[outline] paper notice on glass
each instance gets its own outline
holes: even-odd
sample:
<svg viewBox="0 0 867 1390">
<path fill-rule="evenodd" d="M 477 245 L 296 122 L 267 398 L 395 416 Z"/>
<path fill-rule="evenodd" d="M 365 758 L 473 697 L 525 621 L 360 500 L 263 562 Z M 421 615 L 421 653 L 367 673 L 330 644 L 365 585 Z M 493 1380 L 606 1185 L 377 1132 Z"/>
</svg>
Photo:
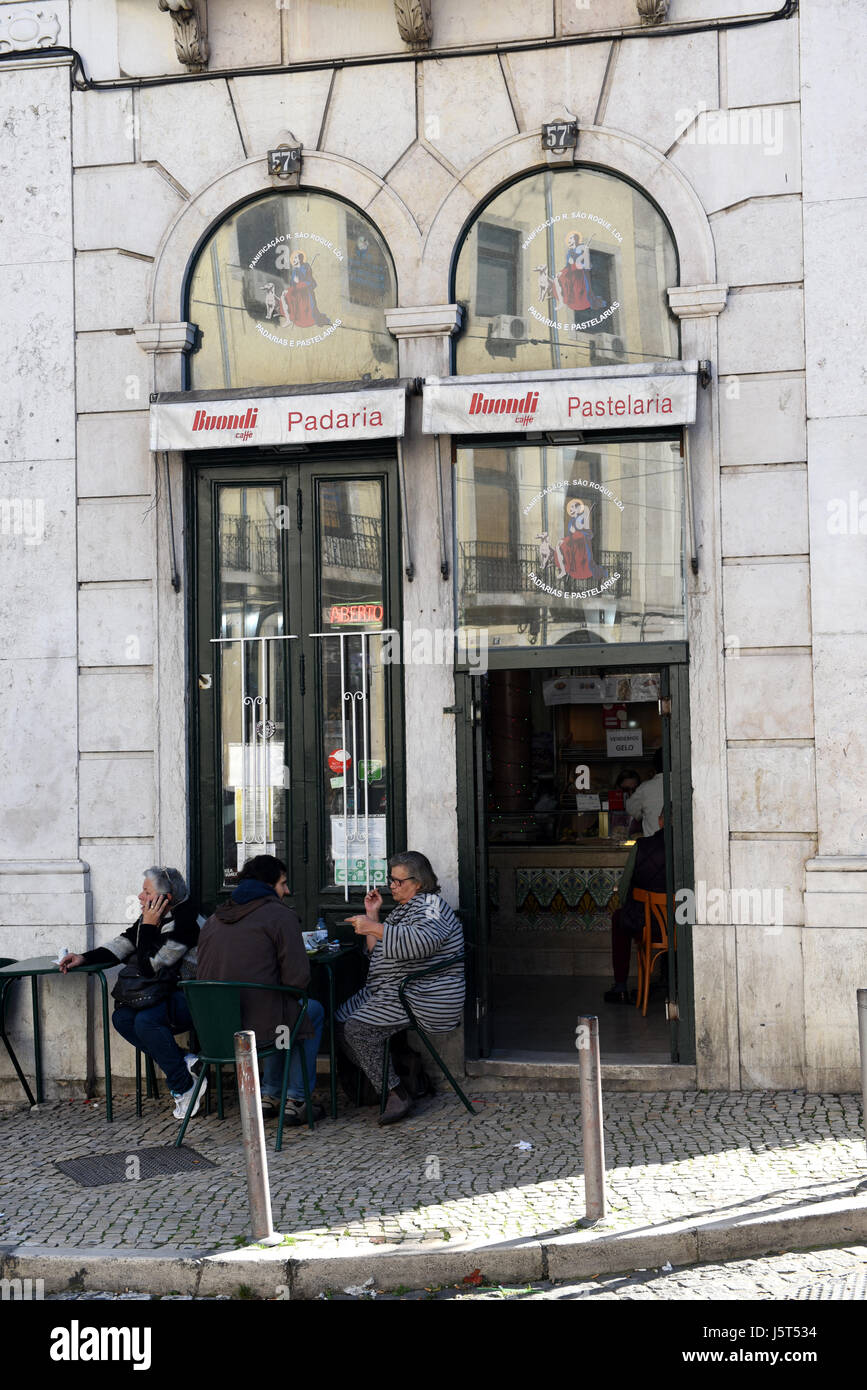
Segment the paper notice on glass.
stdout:
<svg viewBox="0 0 867 1390">
<path fill-rule="evenodd" d="M 643 757 L 643 735 L 641 730 L 628 729 L 624 730 L 614 730 L 608 729 L 606 733 L 607 755 L 609 759 L 637 759 Z"/>
<path fill-rule="evenodd" d="M 598 811 L 601 806 L 600 797 L 598 793 L 576 793 L 576 809 L 579 811 Z"/>
<path fill-rule="evenodd" d="M 346 817 L 340 816 L 331 816 L 331 854 L 334 864 L 334 880 L 337 885 L 363 886 L 368 882 L 382 886 L 386 881 L 387 849 L 385 816 L 370 816 L 366 822 L 362 815 L 357 819 L 351 814 Z"/>
<path fill-rule="evenodd" d="M 565 704 L 601 703 L 603 696 L 603 682 L 597 678 L 573 677 L 562 677 L 542 683 L 543 699 L 545 704 L 549 706 Z"/>
</svg>

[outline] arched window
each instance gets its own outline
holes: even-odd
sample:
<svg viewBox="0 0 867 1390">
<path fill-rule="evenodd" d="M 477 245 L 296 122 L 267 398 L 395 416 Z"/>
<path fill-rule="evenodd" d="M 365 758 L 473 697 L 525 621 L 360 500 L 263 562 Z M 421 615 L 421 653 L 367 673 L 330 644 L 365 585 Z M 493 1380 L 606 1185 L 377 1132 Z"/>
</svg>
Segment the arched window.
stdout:
<svg viewBox="0 0 867 1390">
<path fill-rule="evenodd" d="M 372 223 L 358 210 L 327 194 L 289 191 L 262 196 L 231 214 L 203 243 L 190 276 L 187 316 L 200 330 L 200 344 L 190 355 L 189 386 L 194 389 L 273 386 L 370 379 L 394 379 L 397 375 L 397 345 L 385 325 L 385 311 L 396 304 L 396 279 L 388 249 Z"/>
<path fill-rule="evenodd" d="M 456 372 L 466 374 L 600 366 L 678 358 L 678 324 L 669 311 L 665 290 L 678 282 L 676 249 L 666 222 L 647 197 L 625 180 L 594 168 L 543 171 L 520 180 L 496 195 L 474 220 L 461 247 L 456 264 L 455 299 L 465 306 L 465 328 L 456 345 Z"/>
</svg>

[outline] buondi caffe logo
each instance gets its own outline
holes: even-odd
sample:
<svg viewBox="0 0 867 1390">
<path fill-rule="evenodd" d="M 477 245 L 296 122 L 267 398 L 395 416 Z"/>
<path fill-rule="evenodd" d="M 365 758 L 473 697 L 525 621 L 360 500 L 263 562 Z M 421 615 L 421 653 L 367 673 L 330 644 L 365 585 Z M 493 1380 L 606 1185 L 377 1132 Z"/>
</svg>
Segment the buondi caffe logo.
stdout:
<svg viewBox="0 0 867 1390">
<path fill-rule="evenodd" d="M 528 305 L 528 313 L 545 326 L 569 333 L 601 328 L 621 308 L 618 301 L 609 302 L 593 285 L 594 253 L 600 247 L 593 248 L 599 232 L 605 233 L 604 241 L 610 247 L 612 239 L 618 248 L 623 242 L 622 234 L 605 219 L 593 213 L 577 211 L 556 215 L 536 227 L 521 245 L 526 252 L 540 235 L 552 228 L 555 251 L 555 265 L 540 261 L 534 268 L 538 277 L 537 303 Z M 564 313 L 563 320 L 546 315 Z M 547 313 L 537 306 L 546 306 Z M 546 242 L 540 242 L 540 251 Z"/>
<path fill-rule="evenodd" d="M 332 256 L 339 262 L 344 262 L 344 253 L 322 235 L 308 231 L 295 231 L 277 237 L 259 249 L 249 263 L 249 271 L 257 271 L 263 256 L 273 261 L 277 272 L 271 279 L 260 271 L 258 291 L 265 306 L 265 323 L 257 322 L 255 327 L 262 336 L 279 346 L 289 349 L 313 347 L 327 340 L 343 324 L 340 318 L 332 319 L 326 311 L 330 306 L 327 292 L 317 281 L 318 268 Z"/>
<path fill-rule="evenodd" d="M 609 558 L 602 546 L 607 511 L 624 512 L 624 503 L 600 482 L 579 478 L 554 484 L 536 495 L 523 510 L 524 515 L 539 518 L 535 535 L 538 542 L 538 558 L 529 578 L 537 589 L 553 598 L 579 600 L 613 593 L 621 576 L 619 571 L 606 562 Z M 541 503 L 548 498 L 546 505 L 547 524 L 543 523 Z"/>
</svg>

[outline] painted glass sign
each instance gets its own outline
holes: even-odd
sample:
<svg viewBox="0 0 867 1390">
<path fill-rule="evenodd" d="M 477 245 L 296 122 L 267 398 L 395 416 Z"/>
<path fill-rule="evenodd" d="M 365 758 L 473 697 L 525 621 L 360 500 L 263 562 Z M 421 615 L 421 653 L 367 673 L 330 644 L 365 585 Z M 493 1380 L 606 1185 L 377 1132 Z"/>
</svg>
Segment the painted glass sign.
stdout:
<svg viewBox="0 0 867 1390">
<path fill-rule="evenodd" d="M 472 225 L 457 262 L 455 296 L 465 307 L 465 330 L 456 347 L 456 370 L 461 374 L 584 367 L 676 359 L 679 351 L 677 325 L 667 306 L 666 289 L 678 282 L 674 244 L 662 216 L 644 195 L 623 180 L 595 169 L 545 171 L 513 184 L 491 201 Z"/>
<path fill-rule="evenodd" d="M 385 326 L 385 311 L 396 303 L 395 278 L 387 248 L 369 219 L 328 195 L 291 191 L 263 196 L 228 217 L 201 249 L 190 283 L 188 317 L 200 329 L 200 346 L 190 355 L 190 385 L 195 389 L 306 384 L 312 382 L 393 379 L 397 376 L 397 345 Z"/>
<path fill-rule="evenodd" d="M 671 641 L 685 638 L 683 546 L 683 474 L 679 440 L 634 440 L 583 446 L 459 447 L 456 466 L 456 571 L 460 628 L 485 628 L 490 647 L 592 642 Z"/>
</svg>

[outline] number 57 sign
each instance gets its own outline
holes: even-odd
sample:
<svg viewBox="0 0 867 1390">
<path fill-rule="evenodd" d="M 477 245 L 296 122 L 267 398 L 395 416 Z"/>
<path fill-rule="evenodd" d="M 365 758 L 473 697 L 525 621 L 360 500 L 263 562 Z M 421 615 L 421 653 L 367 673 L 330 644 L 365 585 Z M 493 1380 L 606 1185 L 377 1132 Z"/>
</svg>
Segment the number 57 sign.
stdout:
<svg viewBox="0 0 867 1390">
<path fill-rule="evenodd" d="M 542 145 L 545 150 L 563 150 L 577 147 L 578 139 L 578 121 L 559 121 L 543 124 L 542 129 Z"/>
</svg>

